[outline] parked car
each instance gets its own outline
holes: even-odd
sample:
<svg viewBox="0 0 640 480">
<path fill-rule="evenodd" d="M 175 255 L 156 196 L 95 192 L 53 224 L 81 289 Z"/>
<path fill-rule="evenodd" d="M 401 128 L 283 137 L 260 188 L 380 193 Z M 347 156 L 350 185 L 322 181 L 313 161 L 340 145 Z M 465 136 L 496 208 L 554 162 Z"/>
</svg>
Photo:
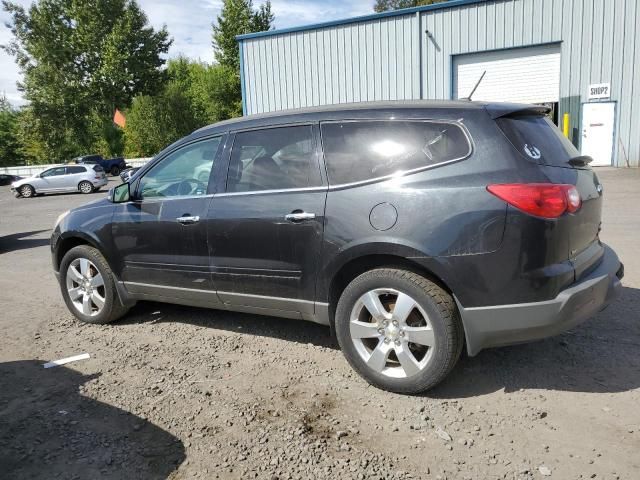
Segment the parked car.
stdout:
<svg viewBox="0 0 640 480">
<path fill-rule="evenodd" d="M 465 346 L 470 357 L 485 348 L 540 339 L 575 326 L 608 305 L 620 291 L 623 267 L 613 250 L 599 241 L 603 188 L 588 162 L 546 117 L 544 107 L 460 101 L 343 105 L 244 117 L 206 127 L 173 144 L 142 168 L 133 181 L 114 188 L 109 197 L 62 214 L 51 237 L 53 264 L 67 308 L 82 322 L 105 323 L 119 319 L 137 300 L 150 300 L 308 320 L 331 326 L 347 360 L 360 375 L 375 386 L 395 392 L 416 393 L 433 387 L 451 371 Z M 196 173 L 206 159 L 210 174 L 206 182 Z"/>
<path fill-rule="evenodd" d="M 78 191 L 87 194 L 97 191 L 108 183 L 104 170 L 100 165 L 92 165 L 77 165 L 57 166 L 46 170 L 40 173 L 27 178 L 22 179 L 11 184 L 11 189 L 17 197 L 30 198 L 37 194 L 68 192 Z"/>
<path fill-rule="evenodd" d="M 0 186 L 10 185 L 10 184 L 14 182 L 22 179 L 24 177 L 8 174 L 0 174 Z"/>
<path fill-rule="evenodd" d="M 131 167 L 133 168 L 128 168 L 123 171 L 120 173 L 120 177 L 123 182 L 128 182 L 135 173 L 139 170 L 140 170 L 140 167 Z"/>
<path fill-rule="evenodd" d="M 126 169 L 127 166 L 123 157 L 118 157 L 110 159 L 105 159 L 100 155 L 87 155 L 83 156 L 77 157 L 68 163 L 77 164 L 99 164 L 104 170 L 104 171 L 109 173 L 113 176 L 119 176 L 120 172 Z"/>
</svg>

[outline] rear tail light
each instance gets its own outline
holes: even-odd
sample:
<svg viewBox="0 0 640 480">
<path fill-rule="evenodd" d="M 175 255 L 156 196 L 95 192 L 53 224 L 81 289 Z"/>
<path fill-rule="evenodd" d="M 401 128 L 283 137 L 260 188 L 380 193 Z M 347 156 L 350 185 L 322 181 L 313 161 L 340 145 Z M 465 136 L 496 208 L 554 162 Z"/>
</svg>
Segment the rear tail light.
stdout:
<svg viewBox="0 0 640 480">
<path fill-rule="evenodd" d="M 575 213 L 581 206 L 581 198 L 575 186 L 566 184 L 534 183 L 530 184 L 498 184 L 486 186 L 489 192 L 513 206 L 529 214 L 545 218 L 557 218 L 566 212 Z"/>
</svg>

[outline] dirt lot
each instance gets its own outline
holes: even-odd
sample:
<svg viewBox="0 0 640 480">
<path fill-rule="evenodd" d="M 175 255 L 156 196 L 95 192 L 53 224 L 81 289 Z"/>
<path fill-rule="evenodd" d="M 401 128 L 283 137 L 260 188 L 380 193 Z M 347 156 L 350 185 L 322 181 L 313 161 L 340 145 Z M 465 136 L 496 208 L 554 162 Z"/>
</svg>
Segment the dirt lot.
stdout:
<svg viewBox="0 0 640 480">
<path fill-rule="evenodd" d="M 0 326 L 2 333 L 0 357 L 0 478 L 263 478 L 267 479 L 472 478 L 640 479 L 640 193 L 640 171 L 604 170 L 598 172 L 605 186 L 604 240 L 614 247 L 627 267 L 622 299 L 595 318 L 565 335 L 533 344 L 485 351 L 474 358 L 463 358 L 447 381 L 428 395 L 413 397 L 386 393 L 370 387 L 350 370 L 326 328 L 308 323 L 151 303 L 139 303 L 124 320 L 108 326 L 79 325 L 63 305 L 50 265 L 48 238 L 57 214 L 92 198 L 78 194 L 41 197 L 27 200 L 13 198 L 5 186 L 0 193 Z M 54 369 L 42 369 L 43 362 L 88 351 L 92 358 Z"/>
</svg>

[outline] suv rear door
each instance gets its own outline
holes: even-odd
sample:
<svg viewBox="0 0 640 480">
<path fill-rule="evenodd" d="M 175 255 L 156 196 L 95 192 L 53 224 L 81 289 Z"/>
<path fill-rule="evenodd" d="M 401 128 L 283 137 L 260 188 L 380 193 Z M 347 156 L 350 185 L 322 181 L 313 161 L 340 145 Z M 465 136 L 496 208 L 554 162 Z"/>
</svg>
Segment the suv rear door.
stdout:
<svg viewBox="0 0 640 480">
<path fill-rule="evenodd" d="M 319 167 L 319 146 L 317 125 L 299 124 L 235 132 L 232 136 L 225 193 L 215 195 L 208 212 L 208 238 L 213 282 L 222 301 L 226 304 L 248 310 L 277 310 L 281 316 L 299 317 L 313 314 L 316 282 L 322 240 L 324 212 L 327 188 Z"/>
</svg>

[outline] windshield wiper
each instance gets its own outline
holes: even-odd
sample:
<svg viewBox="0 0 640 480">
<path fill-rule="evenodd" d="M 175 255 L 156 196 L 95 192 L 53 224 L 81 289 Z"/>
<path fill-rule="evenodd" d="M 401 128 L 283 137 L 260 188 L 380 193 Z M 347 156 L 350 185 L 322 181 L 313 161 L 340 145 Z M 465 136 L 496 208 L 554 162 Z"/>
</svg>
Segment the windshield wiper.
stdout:
<svg viewBox="0 0 640 480">
<path fill-rule="evenodd" d="M 568 162 L 569 164 L 573 166 L 585 166 L 589 164 L 593 159 L 592 157 L 585 155 L 581 155 L 571 158 Z"/>
</svg>

